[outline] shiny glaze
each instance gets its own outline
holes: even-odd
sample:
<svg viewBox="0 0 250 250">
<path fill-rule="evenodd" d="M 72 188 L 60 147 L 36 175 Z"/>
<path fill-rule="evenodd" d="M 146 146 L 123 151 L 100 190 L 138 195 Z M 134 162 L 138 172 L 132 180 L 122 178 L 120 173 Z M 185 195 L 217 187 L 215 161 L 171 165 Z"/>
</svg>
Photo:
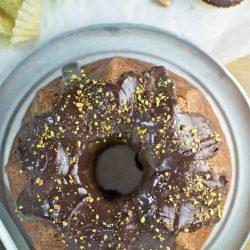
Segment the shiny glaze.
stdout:
<svg viewBox="0 0 250 250">
<path fill-rule="evenodd" d="M 175 86 L 163 67 L 151 67 L 140 75 L 130 72 L 122 75 L 116 84 L 104 83 L 91 79 L 75 64 L 64 67 L 59 100 L 51 112 L 47 115 L 31 117 L 22 127 L 19 132 L 19 141 L 16 151 L 16 156 L 22 163 L 23 169 L 27 171 L 31 179 L 27 187 L 18 197 L 17 203 L 20 213 L 31 218 L 37 217 L 48 221 L 57 227 L 65 239 L 65 244 L 71 249 L 164 249 L 174 246 L 174 240 L 179 231 L 194 231 L 203 225 L 216 222 L 221 216 L 220 203 L 227 177 L 217 175 L 211 171 L 207 159 L 214 156 L 220 145 L 220 138 L 213 124 L 200 114 L 190 113 L 182 113 L 175 96 Z M 139 159 L 144 168 L 144 175 L 137 189 L 131 195 L 111 200 L 105 198 L 93 179 L 94 163 L 98 153 L 106 147 L 117 143 L 128 144 L 138 153 Z"/>
</svg>

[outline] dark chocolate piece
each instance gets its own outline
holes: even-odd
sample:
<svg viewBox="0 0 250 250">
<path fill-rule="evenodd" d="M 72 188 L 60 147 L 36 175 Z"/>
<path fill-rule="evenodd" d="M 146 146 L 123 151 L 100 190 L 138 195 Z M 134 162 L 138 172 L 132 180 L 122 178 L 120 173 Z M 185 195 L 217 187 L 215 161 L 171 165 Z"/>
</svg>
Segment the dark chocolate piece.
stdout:
<svg viewBox="0 0 250 250">
<path fill-rule="evenodd" d="M 241 3 L 244 0 L 202 0 L 205 2 L 211 5 L 213 5 L 219 7 L 229 7 L 234 6 Z"/>
</svg>

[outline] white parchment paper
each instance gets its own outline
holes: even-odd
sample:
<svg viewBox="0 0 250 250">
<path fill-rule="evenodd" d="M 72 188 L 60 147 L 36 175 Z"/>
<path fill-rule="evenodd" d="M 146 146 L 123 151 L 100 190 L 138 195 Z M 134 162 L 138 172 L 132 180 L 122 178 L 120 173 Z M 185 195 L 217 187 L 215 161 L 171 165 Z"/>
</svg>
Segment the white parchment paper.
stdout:
<svg viewBox="0 0 250 250">
<path fill-rule="evenodd" d="M 9 71 L 25 57 L 44 42 L 64 32 L 88 25 L 103 23 L 116 23 L 121 22 L 146 24 L 162 28 L 173 32 L 194 43 L 207 52 L 211 54 L 223 63 L 226 63 L 239 57 L 245 55 L 250 54 L 250 0 L 246 0 L 238 6 L 224 9 L 212 7 L 203 3 L 199 0 L 172 0 L 172 6 L 167 8 L 162 7 L 158 5 L 152 0 L 49 0 L 42 0 L 42 6 L 41 30 L 39 38 L 35 41 L 15 46 L 7 46 L 0 42 L 0 82 Z"/>
</svg>

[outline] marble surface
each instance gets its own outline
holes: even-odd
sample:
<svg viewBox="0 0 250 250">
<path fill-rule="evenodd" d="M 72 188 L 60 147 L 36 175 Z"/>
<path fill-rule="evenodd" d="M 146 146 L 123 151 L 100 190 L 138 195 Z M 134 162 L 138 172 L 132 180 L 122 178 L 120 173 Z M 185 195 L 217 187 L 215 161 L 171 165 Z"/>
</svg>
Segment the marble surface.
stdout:
<svg viewBox="0 0 250 250">
<path fill-rule="evenodd" d="M 78 28 L 89 25 L 104 23 L 139 23 L 159 27 L 179 35 L 184 38 L 189 40 L 222 62 L 226 63 L 239 57 L 250 53 L 250 0 L 246 0 L 241 4 L 235 7 L 226 9 L 215 8 L 205 4 L 199 0 L 172 0 L 172 6 L 167 9 L 156 4 L 154 0 L 107 0 L 103 1 L 97 0 L 42 0 L 41 32 L 37 40 L 15 46 L 7 46 L 5 42 L 0 42 L 0 85 L 2 80 L 14 66 L 43 43 L 56 36 L 65 32 Z"/>
</svg>

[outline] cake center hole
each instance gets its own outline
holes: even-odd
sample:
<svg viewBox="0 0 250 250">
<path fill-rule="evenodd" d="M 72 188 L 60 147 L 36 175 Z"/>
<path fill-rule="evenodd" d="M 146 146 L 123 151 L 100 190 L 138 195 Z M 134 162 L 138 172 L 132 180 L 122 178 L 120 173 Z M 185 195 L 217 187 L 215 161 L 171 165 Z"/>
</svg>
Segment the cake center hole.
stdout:
<svg viewBox="0 0 250 250">
<path fill-rule="evenodd" d="M 143 173 L 143 165 L 139 162 L 137 153 L 132 149 L 128 146 L 120 144 L 116 144 L 118 145 L 113 145 L 107 148 L 99 154 L 96 160 L 96 168 L 95 175 L 97 183 L 103 194 L 104 198 L 112 199 L 128 195 L 134 191 L 138 185 L 142 177 Z"/>
</svg>

